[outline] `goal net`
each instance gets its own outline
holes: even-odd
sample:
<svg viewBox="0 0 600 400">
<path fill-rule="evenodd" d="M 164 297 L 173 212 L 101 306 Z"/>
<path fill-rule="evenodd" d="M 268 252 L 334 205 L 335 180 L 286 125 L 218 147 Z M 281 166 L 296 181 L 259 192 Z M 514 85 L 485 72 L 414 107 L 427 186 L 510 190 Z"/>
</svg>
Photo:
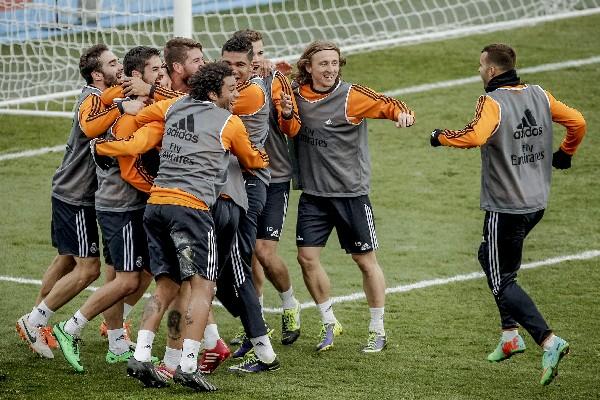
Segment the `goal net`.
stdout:
<svg viewBox="0 0 600 400">
<path fill-rule="evenodd" d="M 182 18 L 193 16 L 191 36 L 202 43 L 209 58 L 219 58 L 221 44 L 236 30 L 250 28 L 262 31 L 268 57 L 294 61 L 310 40 L 325 39 L 336 41 L 346 53 L 368 51 L 378 48 L 511 28 L 548 20 L 600 12 L 600 0 L 294 0 L 285 1 L 267 0 L 41 0 L 0 0 L 0 46 L 1 50 L 0 113 L 58 116 L 72 116 L 73 103 L 83 83 L 78 70 L 79 55 L 83 49 L 97 43 L 105 43 L 121 58 L 132 45 L 149 45 L 161 48 L 183 22 L 173 12 L 184 2 L 189 5 Z"/>
</svg>

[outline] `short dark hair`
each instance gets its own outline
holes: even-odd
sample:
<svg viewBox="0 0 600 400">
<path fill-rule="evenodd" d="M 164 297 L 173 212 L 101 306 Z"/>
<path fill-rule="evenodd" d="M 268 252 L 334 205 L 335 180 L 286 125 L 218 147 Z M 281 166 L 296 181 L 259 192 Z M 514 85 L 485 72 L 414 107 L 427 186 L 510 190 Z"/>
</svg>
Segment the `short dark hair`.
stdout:
<svg viewBox="0 0 600 400">
<path fill-rule="evenodd" d="M 224 79 L 229 76 L 233 76 L 233 70 L 227 63 L 219 61 L 217 62 L 211 62 L 204 65 L 199 68 L 198 71 L 191 76 L 188 83 L 190 90 L 189 94 L 193 99 L 204 101 L 210 100 L 209 93 L 213 92 L 220 96 L 224 81 Z"/>
<path fill-rule="evenodd" d="M 99 58 L 104 51 L 109 51 L 109 48 L 104 44 L 96 44 L 83 52 L 80 58 L 79 65 L 80 74 L 85 80 L 87 84 L 93 84 L 92 72 L 97 71 L 101 71 L 102 66 Z"/>
<path fill-rule="evenodd" d="M 201 52 L 203 49 L 201 43 L 196 41 L 192 39 L 181 37 L 176 37 L 169 40 L 165 45 L 164 52 L 164 56 L 167 69 L 170 74 L 173 70 L 173 63 L 177 62 L 180 63 L 184 63 L 187 57 L 187 52 L 194 48 L 198 48 Z"/>
<path fill-rule="evenodd" d="M 243 29 L 245 30 L 240 30 L 235 32 L 232 36 L 244 36 L 248 38 L 252 43 L 262 40 L 263 40 L 262 34 L 260 32 L 250 29 Z"/>
<path fill-rule="evenodd" d="M 147 62 L 151 57 L 156 56 L 160 57 L 160 51 L 156 48 L 145 46 L 138 46 L 129 50 L 125 55 L 123 59 L 123 63 L 124 71 L 125 75 L 131 76 L 133 71 L 135 70 L 141 73 L 143 73 L 145 66 Z"/>
<path fill-rule="evenodd" d="M 245 35 L 235 35 L 228 39 L 225 43 L 222 48 L 222 56 L 226 52 L 246 53 L 249 60 L 251 61 L 254 55 L 253 51 L 252 42 L 250 38 Z"/>
<path fill-rule="evenodd" d="M 498 43 L 488 45 L 483 48 L 482 53 L 487 52 L 487 58 L 488 62 L 500 68 L 501 70 L 506 71 L 514 69 L 516 64 L 516 54 L 513 48 L 505 44 Z"/>
</svg>

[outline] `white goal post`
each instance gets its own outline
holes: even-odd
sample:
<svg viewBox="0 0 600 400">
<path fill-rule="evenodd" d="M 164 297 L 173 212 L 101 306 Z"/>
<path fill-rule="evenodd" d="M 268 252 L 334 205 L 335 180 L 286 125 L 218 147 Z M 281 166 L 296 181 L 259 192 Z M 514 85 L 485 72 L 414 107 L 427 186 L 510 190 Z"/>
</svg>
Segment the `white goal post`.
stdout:
<svg viewBox="0 0 600 400">
<path fill-rule="evenodd" d="M 121 58 L 132 45 L 149 45 L 161 48 L 168 39 L 174 36 L 190 36 L 202 43 L 209 58 L 219 57 L 221 44 L 236 30 L 251 28 L 262 32 L 267 56 L 294 61 L 310 41 L 317 39 L 334 40 L 347 53 L 368 51 L 392 46 L 520 27 L 545 21 L 591 14 L 600 12 L 600 0 L 151 0 L 0 0 L 0 114 L 14 114 L 71 117 L 73 104 L 83 82 L 78 71 L 79 55 L 83 49 L 97 43 L 105 43 Z"/>
</svg>

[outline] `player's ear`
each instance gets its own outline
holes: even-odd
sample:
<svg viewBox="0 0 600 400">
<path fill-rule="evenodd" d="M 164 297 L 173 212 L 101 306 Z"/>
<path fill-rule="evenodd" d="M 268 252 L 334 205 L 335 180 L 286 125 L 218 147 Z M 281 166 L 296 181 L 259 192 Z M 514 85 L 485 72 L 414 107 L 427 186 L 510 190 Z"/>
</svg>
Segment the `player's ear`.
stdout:
<svg viewBox="0 0 600 400">
<path fill-rule="evenodd" d="M 184 71 L 183 65 L 182 64 L 178 62 L 174 62 L 172 65 L 174 71 L 180 74 L 182 74 Z"/>
<path fill-rule="evenodd" d="M 102 72 L 98 71 L 92 71 L 91 74 L 93 81 L 101 81 L 104 79 L 104 75 Z"/>
<path fill-rule="evenodd" d="M 217 101 L 219 97 L 216 92 L 212 91 L 211 90 L 208 94 L 209 99 L 213 102 L 215 102 Z"/>
<path fill-rule="evenodd" d="M 142 73 L 138 72 L 140 71 L 134 70 L 133 69 L 131 76 L 133 77 L 142 78 Z"/>
</svg>

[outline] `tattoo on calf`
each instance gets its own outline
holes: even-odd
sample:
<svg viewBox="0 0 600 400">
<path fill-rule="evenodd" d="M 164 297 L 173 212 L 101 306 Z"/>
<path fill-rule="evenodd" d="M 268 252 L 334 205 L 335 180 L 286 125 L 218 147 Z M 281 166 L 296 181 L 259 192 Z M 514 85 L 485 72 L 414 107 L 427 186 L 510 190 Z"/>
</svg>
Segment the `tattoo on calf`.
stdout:
<svg viewBox="0 0 600 400">
<path fill-rule="evenodd" d="M 159 299 L 154 295 L 152 295 L 145 304 L 144 309 L 142 320 L 142 326 L 146 322 L 148 318 L 152 317 L 156 313 L 160 312 L 162 304 L 161 303 Z"/>
<path fill-rule="evenodd" d="M 168 337 L 173 340 L 179 340 L 181 337 L 181 313 L 176 310 L 171 310 L 168 315 L 167 325 L 168 329 Z"/>
</svg>

